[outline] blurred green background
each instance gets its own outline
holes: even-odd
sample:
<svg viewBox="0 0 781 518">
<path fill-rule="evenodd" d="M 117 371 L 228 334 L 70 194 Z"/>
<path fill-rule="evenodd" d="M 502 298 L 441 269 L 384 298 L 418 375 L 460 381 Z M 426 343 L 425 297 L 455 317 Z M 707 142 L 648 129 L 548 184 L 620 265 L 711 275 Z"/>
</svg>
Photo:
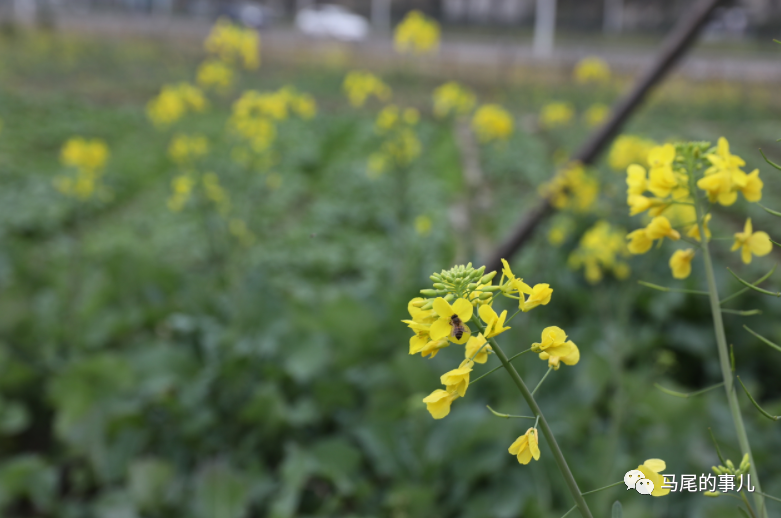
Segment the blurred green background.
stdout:
<svg viewBox="0 0 781 518">
<path fill-rule="evenodd" d="M 208 112 L 181 121 L 175 129 L 206 134 L 213 146 L 205 167 L 218 173 L 237 211 L 257 238 L 250 247 L 236 241 L 217 212 L 204 203 L 174 214 L 165 207 L 176 168 L 165 153 L 173 130 L 156 131 L 146 118 L 145 104 L 166 83 L 190 80 L 201 57 L 199 45 L 172 47 L 156 41 L 18 32 L 0 40 L 0 418 L 0 504 L 3 516 L 80 518 L 197 517 L 559 517 L 573 505 L 543 439 L 541 460 L 522 467 L 506 449 L 528 424 L 497 419 L 484 406 L 519 415 L 528 411 L 501 370 L 474 387 L 445 420 L 433 421 L 421 400 L 461 358 L 454 346 L 430 360 L 408 356 L 407 301 L 430 284 L 427 276 L 458 261 L 481 260 L 464 251 L 498 243 L 538 197 L 537 189 L 557 167 L 552 157 L 574 152 L 590 131 L 578 118 L 561 128 L 543 132 L 534 122 L 542 106 L 551 101 L 569 101 L 579 114 L 594 102 L 612 103 L 631 80 L 620 76 L 602 88 L 579 88 L 566 74 L 530 74 L 505 81 L 467 81 L 482 102 L 498 102 L 513 113 L 517 129 L 507 143 L 480 146 L 480 162 L 493 202 L 481 214 L 481 235 L 453 232 L 452 214 L 473 196 L 462 178 L 462 152 L 452 123 L 431 117 L 431 92 L 449 77 L 419 76 L 409 66 L 378 71 L 394 90 L 394 102 L 421 110 L 417 132 L 424 152 L 410 167 L 371 180 L 365 162 L 381 141 L 373 129 L 378 103 L 352 109 L 340 89 L 350 60 L 294 65 L 271 55 L 230 94 L 213 97 Z M 701 289 L 705 281 L 696 261 L 692 278 L 677 284 L 670 278 L 667 248 L 630 259 L 631 277 L 591 284 L 566 264 L 582 233 L 601 218 L 630 231 L 641 224 L 626 215 L 624 173 L 612 171 L 603 161 L 596 166 L 603 192 L 594 211 L 572 216 L 573 230 L 559 247 L 548 243 L 549 220 L 511 262 L 517 275 L 530 283 L 547 282 L 555 289 L 551 304 L 519 316 L 499 341 L 509 354 L 528 348 L 545 326 L 560 325 L 581 348 L 580 364 L 551 373 L 538 398 L 583 491 L 611 484 L 649 457 L 666 459 L 668 473 L 706 473 L 719 462 L 707 432 L 711 427 L 727 457 L 740 461 L 733 426 L 720 389 L 694 399 L 675 399 L 653 388 L 654 382 L 686 393 L 720 382 L 710 311 L 703 298 L 643 289 L 636 280 Z M 781 209 L 780 176 L 763 162 L 757 148 L 781 162 L 781 107 L 775 86 L 678 79 L 656 92 L 624 130 L 660 142 L 679 139 L 710 140 L 726 135 L 735 153 L 763 172 L 765 205 Z M 231 154 L 224 123 L 241 88 L 274 90 L 287 84 L 316 97 L 320 113 L 311 121 L 290 120 L 280 124 L 275 171 L 283 181 L 270 186 L 267 177 L 220 158 Z M 730 307 L 763 310 L 761 317 L 724 316 L 740 374 L 764 409 L 781 414 L 780 355 L 742 330 L 744 322 L 773 341 L 781 340 L 777 301 L 748 292 Z M 65 197 L 53 189 L 62 143 L 75 135 L 103 138 L 112 150 L 104 181 L 114 195 L 106 201 L 85 203 Z M 650 501 L 620 486 L 588 498 L 596 515 L 607 516 L 613 500 L 621 500 L 627 517 L 738 517 L 733 500 L 680 493 Z M 781 495 L 781 428 L 758 414 L 741 393 L 750 436 L 766 493 Z M 758 278 L 778 260 L 777 251 L 744 267 L 727 240 L 714 242 L 719 289 L 725 295 L 740 288 L 724 267 L 733 266 L 745 278 Z M 749 216 L 772 236 L 775 222 L 741 199 L 733 208 L 716 208 L 711 228 L 716 236 L 732 236 Z M 526 355 L 515 364 L 530 385 L 545 373 L 545 363 Z M 432 221 L 430 232 L 414 227 L 419 215 Z M 779 504 L 770 502 L 771 516 L 781 512 Z"/>
</svg>

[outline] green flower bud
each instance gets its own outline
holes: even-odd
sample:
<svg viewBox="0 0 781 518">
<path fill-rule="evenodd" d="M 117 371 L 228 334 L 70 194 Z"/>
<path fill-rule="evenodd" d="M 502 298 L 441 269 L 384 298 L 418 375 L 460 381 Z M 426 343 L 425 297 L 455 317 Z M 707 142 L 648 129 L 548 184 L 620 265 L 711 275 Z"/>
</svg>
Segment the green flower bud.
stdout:
<svg viewBox="0 0 781 518">
<path fill-rule="evenodd" d="M 485 264 L 478 269 L 477 268 L 477 273 L 478 271 L 480 276 L 482 276 L 484 273 L 486 267 L 485 268 Z"/>
<path fill-rule="evenodd" d="M 490 293 L 481 293 L 478 297 L 479 300 L 487 300 L 491 298 L 492 298 L 493 295 Z"/>
<path fill-rule="evenodd" d="M 716 475 L 721 475 L 725 474 L 725 471 L 722 466 L 717 467 L 713 465 L 712 470 Z"/>
<path fill-rule="evenodd" d="M 475 290 L 478 286 L 479 285 L 475 283 L 471 283 L 467 285 L 467 289 L 471 291 Z"/>
<path fill-rule="evenodd" d="M 437 290 L 437 295 L 442 296 L 448 295 L 450 293 L 449 290 L 445 289 L 441 290 Z"/>
<path fill-rule="evenodd" d="M 496 292 L 501 290 L 500 286 L 489 285 L 485 285 L 478 288 L 477 291 L 486 292 Z"/>
<path fill-rule="evenodd" d="M 427 311 L 433 309 L 433 300 L 429 300 L 428 302 L 421 307 L 421 310 Z"/>
<path fill-rule="evenodd" d="M 711 497 L 718 497 L 722 494 L 718 491 L 713 492 L 709 491 L 707 491 L 703 493 L 704 496 Z"/>
<path fill-rule="evenodd" d="M 743 458 L 740 464 L 739 469 L 742 470 L 748 470 L 750 467 L 750 461 L 748 453 L 746 453 Z"/>
<path fill-rule="evenodd" d="M 486 284 L 490 282 L 495 276 L 497 272 L 495 271 L 487 274 L 482 277 L 480 283 L 482 284 Z"/>
<path fill-rule="evenodd" d="M 441 289 L 446 289 L 446 288 L 445 284 L 441 283 L 434 283 L 433 286 L 436 289 L 443 290 Z"/>
<path fill-rule="evenodd" d="M 444 298 L 448 303 L 452 302 L 455 298 L 455 295 L 451 293 L 448 293 Z"/>
<path fill-rule="evenodd" d="M 436 290 L 430 289 L 424 289 L 419 291 L 421 294 L 427 297 L 436 297 L 438 294 Z"/>
<path fill-rule="evenodd" d="M 430 278 L 433 282 L 441 282 L 442 280 L 442 278 L 440 274 L 435 273 L 431 275 Z"/>
<path fill-rule="evenodd" d="M 735 469 L 734 465 L 731 460 L 728 459 L 726 462 L 727 467 L 729 471 L 730 472 L 734 472 Z"/>
</svg>

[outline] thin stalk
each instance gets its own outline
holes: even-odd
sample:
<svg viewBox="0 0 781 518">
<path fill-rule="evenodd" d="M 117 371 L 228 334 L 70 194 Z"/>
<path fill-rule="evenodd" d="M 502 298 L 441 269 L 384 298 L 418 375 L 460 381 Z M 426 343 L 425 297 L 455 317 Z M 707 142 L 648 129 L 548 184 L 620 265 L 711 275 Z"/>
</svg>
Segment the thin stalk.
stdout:
<svg viewBox="0 0 781 518">
<path fill-rule="evenodd" d="M 757 309 L 749 310 L 737 310 L 722 308 L 721 311 L 722 313 L 733 314 L 743 316 L 751 316 L 755 315 L 762 314 L 761 310 Z"/>
<path fill-rule="evenodd" d="M 735 388 L 722 316 L 717 286 L 707 240 L 703 240 L 702 247 L 702 253 L 709 294 L 718 354 L 729 408 L 735 428 L 741 453 L 749 455 L 750 467 L 750 472 L 755 482 L 755 488 L 761 492 L 761 486 L 740 410 Z M 764 500 L 760 493 L 755 493 L 754 498 L 757 509 L 761 518 L 768 518 Z M 700 203 L 696 203 L 695 208 L 700 235 L 705 236 L 703 221 L 704 216 Z M 690 192 L 696 192 L 694 177 L 695 170 L 693 157 L 689 161 L 689 174 Z"/>
<path fill-rule="evenodd" d="M 669 395 L 681 398 L 688 398 L 703 394 L 709 391 L 722 386 L 724 383 L 722 382 L 717 384 L 710 387 L 693 392 L 689 393 L 683 393 L 671 390 L 663 387 L 657 383 L 654 384 L 655 388 Z"/>
<path fill-rule="evenodd" d="M 723 304 L 728 301 L 733 299 L 749 290 L 749 287 L 745 287 L 733 294 L 724 298 L 719 301 Z M 759 279 L 752 283 L 755 286 L 760 284 L 769 278 L 774 272 L 777 266 L 777 263 L 769 272 Z"/>
<path fill-rule="evenodd" d="M 543 415 L 536 401 L 515 368 L 509 362 L 508 358 L 492 337 L 490 341 L 494 351 L 533 413 L 539 418 L 539 425 L 552 452 L 555 461 L 564 478 L 568 488 L 583 518 L 593 518 L 587 503 L 581 494 L 579 488 L 550 427 Z M 477 318 L 473 316 L 471 321 L 483 332 L 484 328 Z"/>
<path fill-rule="evenodd" d="M 743 327 L 750 333 L 767 345 L 779 351 L 781 351 L 781 346 L 778 345 L 772 342 L 771 341 L 755 332 L 747 326 L 745 324 Z"/>
<path fill-rule="evenodd" d="M 503 365 L 499 365 L 475 379 L 470 381 L 470 386 L 479 380 L 500 369 L 503 368 Z M 531 351 L 531 349 L 527 349 L 509 358 L 508 362 L 511 362 L 518 357 L 522 355 Z"/>
<path fill-rule="evenodd" d="M 600 488 L 582 493 L 583 496 L 590 494 L 605 490 L 619 485 L 624 484 L 623 480 Z"/>
<path fill-rule="evenodd" d="M 553 369 L 552 367 L 549 367 L 548 371 L 547 371 L 537 385 L 533 390 L 531 394 L 533 396 L 537 391 L 543 383 L 547 377 Z"/>
<path fill-rule="evenodd" d="M 746 497 L 744 492 L 742 491 L 741 490 L 740 495 L 742 500 L 746 506 L 751 516 L 751 517 L 756 518 L 756 513 L 755 515 L 754 511 Z"/>
<path fill-rule="evenodd" d="M 507 414 L 497 412 L 487 405 L 488 410 L 494 415 L 498 417 L 507 419 L 511 418 L 532 419 L 537 419 L 533 416 L 523 416 Z"/>
<path fill-rule="evenodd" d="M 666 287 L 640 280 L 637 283 L 643 286 L 665 292 L 686 293 L 691 294 L 704 295 L 708 296 L 709 292 L 705 291 L 675 288 Z"/>
</svg>

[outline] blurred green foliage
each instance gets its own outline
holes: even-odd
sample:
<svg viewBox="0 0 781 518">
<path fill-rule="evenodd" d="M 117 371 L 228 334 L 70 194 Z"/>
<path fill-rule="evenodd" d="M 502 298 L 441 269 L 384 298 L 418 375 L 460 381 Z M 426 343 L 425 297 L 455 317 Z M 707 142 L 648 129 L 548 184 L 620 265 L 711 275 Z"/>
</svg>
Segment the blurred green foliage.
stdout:
<svg viewBox="0 0 781 518">
<path fill-rule="evenodd" d="M 407 355 L 406 302 L 429 283 L 428 274 L 450 267 L 461 236 L 452 234 L 449 212 L 465 195 L 458 144 L 449 123 L 430 121 L 430 92 L 439 82 L 398 73 L 388 76 L 398 98 L 427 114 L 418 129 L 425 153 L 410 168 L 371 181 L 365 173 L 366 159 L 378 142 L 372 130 L 375 109 L 350 110 L 339 91 L 343 70 L 266 65 L 243 85 L 267 90 L 289 83 L 315 95 L 322 111 L 313 122 L 286 122 L 279 140 L 281 187 L 270 189 L 263 176 L 226 161 L 211 162 L 258 241 L 246 248 L 231 238 L 222 219 L 205 205 L 171 214 L 164 204 L 175 168 L 166 156 L 167 136 L 154 131 L 144 116 L 144 104 L 164 82 L 190 78 L 196 58 L 141 42 L 24 35 L 0 45 L 0 420 L 0 504 L 6 517 L 119 518 L 182 516 L 201 518 L 273 517 L 558 517 L 572 506 L 543 441 L 541 461 L 522 467 L 506 449 L 525 426 L 491 416 L 485 404 L 503 412 L 525 413 L 511 384 L 500 371 L 475 386 L 444 421 L 432 421 L 421 400 L 460 359 L 454 346 L 430 361 Z M 706 473 L 718 461 L 706 430 L 711 426 L 726 456 L 739 461 L 730 417 L 719 390 L 694 399 L 675 399 L 652 388 L 655 382 L 686 393 L 720 381 L 708 306 L 693 295 L 652 292 L 636 285 L 637 278 L 671 286 L 666 253 L 633 258 L 631 279 L 591 285 L 565 264 L 581 233 L 601 216 L 631 229 L 623 199 L 623 176 L 601 167 L 605 196 L 596 213 L 577 217 L 577 231 L 558 249 L 547 244 L 545 227 L 513 262 L 513 269 L 528 282 L 549 282 L 555 290 L 552 303 L 516 320 L 501 341 L 508 352 L 526 349 L 545 325 L 561 325 L 582 349 L 581 363 L 552 374 L 538 397 L 584 492 L 620 480 L 625 471 L 652 457 L 665 459 L 670 473 Z M 752 100 L 752 87 L 701 85 L 712 96 L 703 103 L 696 88 L 660 92 L 630 124 L 629 131 L 657 139 L 729 137 L 734 151 L 764 171 L 766 204 L 781 209 L 778 174 L 763 167 L 754 149 L 760 144 L 778 162 L 779 105 Z M 494 198 L 487 231 L 496 243 L 537 197 L 536 188 L 555 169 L 550 157 L 559 147 L 572 152 L 588 133 L 578 123 L 546 134 L 521 128 L 507 144 L 483 148 L 482 165 Z M 85 203 L 64 198 L 52 188 L 61 144 L 74 134 L 105 139 L 113 152 L 105 178 L 115 197 L 106 203 Z M 725 315 L 740 374 L 763 406 L 774 415 L 781 411 L 780 356 L 743 331 L 741 316 Z M 681 493 L 650 501 L 618 487 L 589 497 L 603 517 L 617 498 L 630 517 L 735 517 L 732 502 Z M 531 80 L 517 85 L 476 86 L 481 99 L 502 102 L 524 121 L 550 98 L 567 100 L 581 110 L 594 101 L 612 101 L 620 87 L 585 92 L 569 84 L 542 85 Z M 754 451 L 767 493 L 781 495 L 781 432 L 743 400 Z M 748 292 L 733 307 L 764 310 L 750 325 L 760 334 L 779 341 L 778 302 Z M 214 156 L 229 155 L 229 143 L 221 139 L 230 98 L 185 126 L 215 141 Z M 734 264 L 746 279 L 760 276 L 776 255 L 743 268 L 725 240 L 716 253 L 718 269 Z M 727 236 L 741 228 L 746 204 L 714 216 L 714 235 Z M 527 355 L 516 366 L 531 385 L 545 373 L 545 363 Z M 434 226 L 426 237 L 415 232 L 414 219 L 428 215 Z M 727 274 L 718 276 L 722 294 L 738 290 L 738 284 Z M 755 228 L 771 229 L 768 219 L 754 211 Z M 686 287 L 703 284 L 696 268 Z"/>
</svg>

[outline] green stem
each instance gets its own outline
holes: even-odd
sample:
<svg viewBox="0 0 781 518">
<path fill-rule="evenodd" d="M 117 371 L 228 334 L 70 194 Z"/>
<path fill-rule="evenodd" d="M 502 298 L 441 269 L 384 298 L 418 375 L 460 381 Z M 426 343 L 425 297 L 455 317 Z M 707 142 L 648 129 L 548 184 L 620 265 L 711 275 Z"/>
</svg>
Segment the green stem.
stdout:
<svg viewBox="0 0 781 518">
<path fill-rule="evenodd" d="M 492 414 L 498 417 L 505 418 L 512 418 L 533 419 L 537 419 L 533 416 L 523 416 L 506 414 L 497 412 L 487 405 L 487 407 Z"/>
<path fill-rule="evenodd" d="M 709 292 L 705 291 L 684 289 L 676 288 L 671 288 L 658 285 L 641 280 L 637 283 L 643 286 L 658 290 L 658 291 L 669 292 L 684 293 L 702 295 L 709 295 Z"/>
<path fill-rule="evenodd" d="M 547 377 L 553 369 L 552 367 L 549 367 L 548 371 L 547 371 L 534 389 L 531 394 L 533 396 L 537 391 L 543 383 Z"/>
<path fill-rule="evenodd" d="M 750 316 L 757 315 L 762 313 L 760 309 L 746 310 L 737 310 L 722 308 L 721 311 L 722 313 L 733 314 L 743 316 Z"/>
<path fill-rule="evenodd" d="M 736 377 L 743 388 L 746 394 L 756 409 L 766 417 L 774 421 L 778 421 L 781 417 L 781 416 L 773 416 L 763 409 L 760 406 L 753 397 L 747 389 L 745 385 L 742 381 L 739 376 Z"/>
<path fill-rule="evenodd" d="M 505 321 L 505 325 L 509 324 L 509 322 L 523 310 L 520 309 L 517 311 Z"/>
<path fill-rule="evenodd" d="M 472 385 L 479 380 L 500 369 L 503 368 L 503 365 L 499 365 L 475 379 L 470 381 L 470 385 Z M 522 355 L 531 351 L 531 349 L 527 349 L 509 358 L 508 362 L 511 362 L 518 357 Z"/>
<path fill-rule="evenodd" d="M 740 495 L 742 500 L 746 506 L 751 516 L 751 517 L 756 518 L 756 514 L 755 514 L 753 509 L 747 499 L 744 492 L 742 491 L 741 490 Z"/>
<path fill-rule="evenodd" d="M 584 496 L 590 494 L 605 490 L 619 485 L 624 484 L 624 481 L 620 481 L 594 490 L 592 490 L 581 494 L 584 495 Z"/>
<path fill-rule="evenodd" d="M 671 390 L 663 387 L 656 383 L 654 385 L 657 389 L 669 395 L 682 398 L 688 398 L 697 396 L 724 385 L 724 383 L 722 382 L 717 384 L 710 387 L 693 392 L 689 393 L 683 393 Z"/>
<path fill-rule="evenodd" d="M 708 243 L 705 239 L 702 244 L 702 253 L 709 294 L 718 354 L 729 408 L 736 431 L 741 453 L 748 454 L 750 463 L 750 472 L 755 482 L 755 488 L 761 492 L 761 486 L 740 410 L 735 388 L 722 316 L 719 297 Z M 754 499 L 761 518 L 768 518 L 763 497 L 755 492 Z M 703 221 L 704 214 L 698 202 L 695 208 L 700 235 L 705 236 Z M 697 192 L 694 180 L 694 156 L 689 161 L 689 172 L 690 192 Z"/>
<path fill-rule="evenodd" d="M 583 518 L 593 518 L 589 508 L 579 489 L 576 481 L 550 428 L 537 403 L 514 367 L 509 363 L 509 359 L 492 337 L 490 341 L 494 351 L 533 413 L 539 417 L 539 425 L 553 454 L 556 463 L 564 478 L 570 492 Z M 472 320 L 481 331 L 485 331 L 478 319 L 473 316 Z"/>
<path fill-rule="evenodd" d="M 750 333 L 767 345 L 779 351 L 781 351 L 781 346 L 778 345 L 772 342 L 771 341 L 755 332 L 751 329 L 744 325 L 743 327 Z"/>
</svg>

